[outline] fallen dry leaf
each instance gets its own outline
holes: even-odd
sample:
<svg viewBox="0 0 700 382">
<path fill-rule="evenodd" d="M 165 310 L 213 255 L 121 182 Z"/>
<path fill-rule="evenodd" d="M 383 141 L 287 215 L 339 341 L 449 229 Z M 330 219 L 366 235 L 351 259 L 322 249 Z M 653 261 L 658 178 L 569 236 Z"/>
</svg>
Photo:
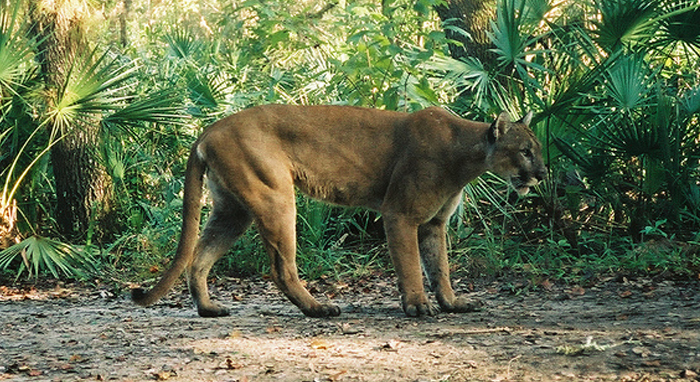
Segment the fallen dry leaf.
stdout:
<svg viewBox="0 0 700 382">
<path fill-rule="evenodd" d="M 379 347 L 379 350 L 394 352 L 398 351 L 399 347 L 401 346 L 401 342 L 397 340 L 389 340 L 387 343 L 383 344 Z"/>
<path fill-rule="evenodd" d="M 171 372 L 167 371 L 162 371 L 154 374 L 155 378 L 160 381 L 163 381 L 168 379 L 172 376 Z"/>
<path fill-rule="evenodd" d="M 327 376 L 327 379 L 333 382 L 338 381 L 342 378 L 342 376 L 348 372 L 347 370 L 342 370 L 336 373 L 332 374 L 331 374 Z"/>
<path fill-rule="evenodd" d="M 326 340 L 320 339 L 316 339 L 311 342 L 309 346 L 314 349 L 321 350 L 329 349 L 332 346 L 325 341 Z"/>
<path fill-rule="evenodd" d="M 342 333 L 346 335 L 355 334 L 357 334 L 361 332 L 361 330 L 355 327 L 349 323 L 343 323 L 339 325 L 340 328 Z"/>
<path fill-rule="evenodd" d="M 699 377 L 698 376 L 698 373 L 688 369 L 685 369 L 681 374 L 682 377 L 685 378 L 690 378 L 690 379 Z"/>
<path fill-rule="evenodd" d="M 641 357 L 647 357 L 651 354 L 650 350 L 644 347 L 639 346 L 631 349 L 632 353 Z"/>
<path fill-rule="evenodd" d="M 231 358 L 227 357 L 225 361 L 220 364 L 219 363 L 218 369 L 231 370 L 235 370 L 243 368 L 243 364 L 235 363 Z"/>
<path fill-rule="evenodd" d="M 625 298 L 630 297 L 633 293 L 629 290 L 624 290 L 626 291 L 623 291 L 618 294 L 620 296 L 618 297 Z"/>
<path fill-rule="evenodd" d="M 571 296 L 580 296 L 584 295 L 586 291 L 585 290 L 583 287 L 579 286 L 575 286 L 565 292 Z"/>
<path fill-rule="evenodd" d="M 477 369 L 478 365 L 476 361 L 472 360 L 467 360 L 466 362 L 465 360 L 466 367 L 470 369 Z"/>
</svg>

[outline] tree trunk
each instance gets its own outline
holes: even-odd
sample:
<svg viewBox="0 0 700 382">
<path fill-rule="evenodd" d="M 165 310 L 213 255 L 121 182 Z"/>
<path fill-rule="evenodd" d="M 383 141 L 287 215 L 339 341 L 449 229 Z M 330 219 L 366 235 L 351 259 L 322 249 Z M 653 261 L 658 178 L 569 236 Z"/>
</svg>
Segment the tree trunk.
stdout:
<svg viewBox="0 0 700 382">
<path fill-rule="evenodd" d="M 16 202 L 14 200 L 6 205 L 0 205 L 0 250 L 3 250 L 19 242 L 21 236 L 19 233 L 15 224 L 17 219 L 17 209 Z"/>
<path fill-rule="evenodd" d="M 71 126 L 50 125 L 51 133 L 63 137 L 51 150 L 51 157 L 56 190 L 56 200 L 55 217 L 59 232 L 66 240 L 74 242 L 84 240 L 92 222 L 95 229 L 94 233 L 101 234 L 105 232 L 103 228 L 109 215 L 112 190 L 112 182 L 101 160 L 100 150 L 101 144 L 101 128 L 98 121 L 77 118 Z M 44 82 L 47 90 L 49 107 L 53 104 L 74 63 L 87 48 L 87 44 L 83 27 L 83 18 L 88 12 L 82 0 L 60 0 L 53 2 L 34 0 L 30 2 L 30 13 L 33 23 L 33 31 L 42 41 L 38 57 Z"/>
<path fill-rule="evenodd" d="M 55 218 L 61 234 L 69 240 L 73 241 L 84 240 L 92 222 L 96 239 L 105 234 L 108 229 L 107 225 L 110 214 L 110 201 L 112 193 L 112 186 L 111 179 L 101 161 L 99 149 L 100 145 L 99 136 L 99 131 L 92 126 L 85 125 L 80 127 L 76 126 L 67 136 L 52 149 L 51 158 L 56 188 L 56 199 Z M 100 126 L 96 122 L 94 126 Z"/>
<path fill-rule="evenodd" d="M 495 19 L 496 13 L 497 0 L 446 0 L 444 4 L 436 7 L 436 11 L 443 22 L 449 21 L 450 24 L 462 29 L 469 34 L 470 38 L 451 30 L 446 30 L 446 36 L 450 39 L 460 42 L 463 46 L 452 44 L 449 47 L 451 56 L 456 59 L 468 56 L 476 57 L 488 68 L 491 62 L 495 61 L 495 56 L 490 50 L 493 46 L 487 34 L 491 27 L 489 23 Z"/>
<path fill-rule="evenodd" d="M 128 44 L 127 29 L 128 14 L 129 14 L 131 8 L 132 0 L 122 0 L 122 9 L 119 15 L 120 37 L 120 44 L 122 48 L 126 48 Z"/>
</svg>

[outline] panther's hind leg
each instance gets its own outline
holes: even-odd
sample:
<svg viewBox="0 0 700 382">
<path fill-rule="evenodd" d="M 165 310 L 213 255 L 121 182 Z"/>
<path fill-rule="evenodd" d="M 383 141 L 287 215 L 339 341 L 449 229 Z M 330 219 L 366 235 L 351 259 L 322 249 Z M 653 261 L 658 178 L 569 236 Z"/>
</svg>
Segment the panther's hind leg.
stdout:
<svg viewBox="0 0 700 382">
<path fill-rule="evenodd" d="M 256 227 L 259 231 L 270 258 L 271 268 L 271 276 L 274 282 L 290 301 L 300 308 L 305 315 L 311 317 L 321 317 L 336 316 L 340 314 L 340 309 L 336 305 L 319 303 L 302 284 L 299 278 L 296 261 L 296 215 L 295 196 L 293 186 L 290 181 L 287 188 L 282 186 L 275 190 L 269 189 L 263 194 L 259 194 L 257 199 L 265 202 L 251 206 L 255 216 Z"/>
<path fill-rule="evenodd" d="M 203 317 L 215 317 L 228 315 L 228 309 L 210 300 L 207 284 L 208 275 L 214 263 L 224 255 L 251 224 L 252 217 L 248 209 L 233 196 L 217 189 L 215 185 L 211 185 L 213 200 L 213 208 L 195 249 L 195 257 L 187 269 L 189 289 L 197 307 L 198 314 Z"/>
</svg>

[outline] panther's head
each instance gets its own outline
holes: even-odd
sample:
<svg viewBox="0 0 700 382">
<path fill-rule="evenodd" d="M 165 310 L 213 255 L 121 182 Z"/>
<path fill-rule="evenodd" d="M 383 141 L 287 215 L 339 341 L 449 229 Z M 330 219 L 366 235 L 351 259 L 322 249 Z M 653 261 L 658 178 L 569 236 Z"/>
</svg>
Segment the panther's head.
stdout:
<svg viewBox="0 0 700 382">
<path fill-rule="evenodd" d="M 488 129 L 489 152 L 488 160 L 490 165 L 490 170 L 509 180 L 518 193 L 522 195 L 528 193 L 530 188 L 545 178 L 547 171 L 543 161 L 541 145 L 529 127 L 532 117 L 531 111 L 521 119 L 512 123 L 507 113 L 502 112 Z"/>
</svg>

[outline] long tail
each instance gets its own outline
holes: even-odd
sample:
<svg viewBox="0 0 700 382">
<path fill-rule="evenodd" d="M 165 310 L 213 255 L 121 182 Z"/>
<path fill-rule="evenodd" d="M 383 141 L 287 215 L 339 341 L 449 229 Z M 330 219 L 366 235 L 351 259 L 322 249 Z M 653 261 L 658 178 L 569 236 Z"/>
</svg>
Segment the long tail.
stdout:
<svg viewBox="0 0 700 382">
<path fill-rule="evenodd" d="M 197 153 L 198 142 L 192 146 L 186 169 L 184 189 L 183 212 L 183 220 L 181 236 L 171 267 L 165 272 L 160 280 L 151 290 L 147 291 L 141 288 L 131 290 L 132 299 L 137 305 L 148 306 L 157 301 L 170 290 L 186 267 L 193 259 L 195 246 L 197 241 L 201 214 L 201 203 L 203 184 L 203 177 L 207 166 Z"/>
</svg>

